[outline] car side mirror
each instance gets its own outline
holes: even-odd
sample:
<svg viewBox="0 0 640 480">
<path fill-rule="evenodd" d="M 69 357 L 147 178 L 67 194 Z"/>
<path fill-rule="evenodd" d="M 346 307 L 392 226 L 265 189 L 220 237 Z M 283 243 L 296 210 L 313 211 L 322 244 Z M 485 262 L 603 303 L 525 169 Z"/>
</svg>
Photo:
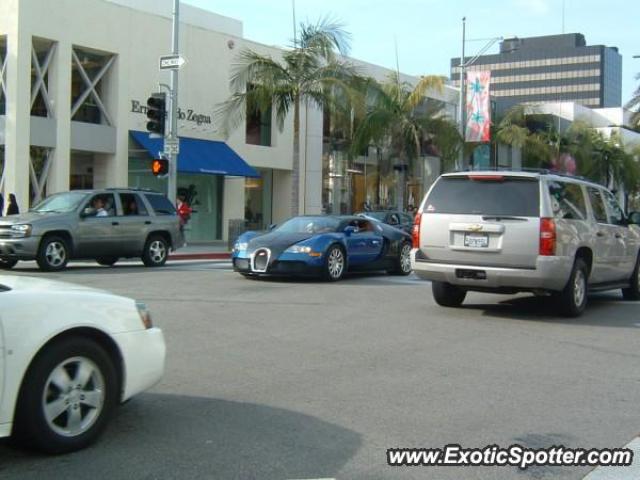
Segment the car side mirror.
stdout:
<svg viewBox="0 0 640 480">
<path fill-rule="evenodd" d="M 636 211 L 632 212 L 628 215 L 628 224 L 639 225 L 640 225 L 640 212 Z"/>
<path fill-rule="evenodd" d="M 84 208 L 80 215 L 81 218 L 86 218 L 95 215 L 96 211 L 96 210 L 90 207 L 86 207 L 88 208 Z"/>
<path fill-rule="evenodd" d="M 353 226 L 347 226 L 344 230 L 344 234 L 348 237 L 352 235 L 357 232 L 357 228 Z"/>
<path fill-rule="evenodd" d="M 267 228 L 268 231 L 271 231 L 275 229 L 277 225 L 278 224 L 270 224 Z"/>
</svg>

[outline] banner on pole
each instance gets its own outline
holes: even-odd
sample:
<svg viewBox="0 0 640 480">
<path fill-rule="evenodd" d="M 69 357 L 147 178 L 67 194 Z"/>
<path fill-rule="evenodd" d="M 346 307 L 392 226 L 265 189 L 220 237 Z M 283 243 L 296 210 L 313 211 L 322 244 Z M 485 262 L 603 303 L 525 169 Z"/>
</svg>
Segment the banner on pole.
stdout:
<svg viewBox="0 0 640 480">
<path fill-rule="evenodd" d="M 467 116 L 465 140 L 468 142 L 490 142 L 490 127 L 491 123 L 490 100 L 489 92 L 491 71 L 469 71 L 467 74 L 467 99 L 466 110 Z"/>
</svg>

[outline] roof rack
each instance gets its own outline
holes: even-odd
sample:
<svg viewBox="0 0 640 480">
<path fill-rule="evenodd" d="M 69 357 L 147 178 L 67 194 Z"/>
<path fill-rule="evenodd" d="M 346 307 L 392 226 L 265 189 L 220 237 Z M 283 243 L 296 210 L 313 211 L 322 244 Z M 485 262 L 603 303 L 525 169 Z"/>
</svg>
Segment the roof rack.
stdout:
<svg viewBox="0 0 640 480">
<path fill-rule="evenodd" d="M 523 167 L 518 169 L 514 169 L 509 167 L 499 167 L 491 167 L 483 168 L 480 170 L 476 170 L 469 168 L 456 170 L 451 173 L 473 172 L 490 171 L 508 171 L 515 172 L 536 173 L 544 175 L 552 175 L 580 180 L 592 183 L 598 183 L 585 177 L 556 171 L 546 168 L 541 168 Z"/>
<path fill-rule="evenodd" d="M 128 187 L 108 187 L 110 188 L 106 188 L 103 190 L 109 191 L 113 191 L 122 190 L 139 192 L 150 193 L 154 193 L 161 194 L 163 193 L 156 190 L 148 188 Z"/>
</svg>

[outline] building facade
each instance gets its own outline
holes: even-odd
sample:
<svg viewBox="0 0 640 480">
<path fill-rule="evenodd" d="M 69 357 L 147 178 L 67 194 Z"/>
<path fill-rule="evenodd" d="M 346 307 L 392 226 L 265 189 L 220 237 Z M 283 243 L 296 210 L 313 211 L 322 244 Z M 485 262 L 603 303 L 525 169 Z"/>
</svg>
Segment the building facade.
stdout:
<svg viewBox="0 0 640 480">
<path fill-rule="evenodd" d="M 498 54 L 480 56 L 467 70 L 491 71 L 491 94 L 496 103 L 497 112 L 500 113 L 517 104 L 539 104 L 551 102 L 573 102 L 592 108 L 621 107 L 622 73 L 622 58 L 616 47 L 609 47 L 600 45 L 588 46 L 583 34 L 573 33 L 538 37 L 505 39 L 500 45 L 500 50 Z M 460 57 L 451 59 L 451 80 L 457 85 L 460 80 Z"/>
<path fill-rule="evenodd" d="M 15 194 L 22 211 L 52 193 L 68 190 L 128 186 L 166 191 L 166 180 L 151 175 L 150 163 L 162 145 L 150 141 L 146 132 L 146 98 L 169 81 L 169 73 L 159 71 L 159 57 L 171 51 L 171 2 L 140 0 L 6 0 L 0 3 L 0 195 Z M 186 194 L 194 210 L 186 231 L 188 243 L 227 240 L 231 223 L 243 220 L 244 228 L 259 229 L 287 218 L 292 214 L 293 113 L 280 131 L 271 115 L 248 115 L 244 125 L 224 137 L 217 123 L 216 110 L 230 95 L 229 80 L 233 65 L 241 51 L 248 48 L 278 60 L 284 50 L 245 40 L 241 22 L 184 4 L 181 8 L 180 53 L 187 61 L 179 72 L 179 132 L 181 152 L 178 164 L 178 191 Z M 383 160 L 369 158 L 351 169 L 363 173 L 362 177 L 352 173 L 341 153 L 326 138 L 323 112 L 309 107 L 302 114 L 300 138 L 301 148 L 299 198 L 300 212 L 310 214 L 357 210 L 359 201 L 348 200 L 349 207 L 341 210 L 326 207 L 345 203 L 345 198 L 362 197 L 394 189 L 372 173 Z M 389 70 L 355 61 L 364 71 L 381 79 L 389 75 Z M 455 90 L 449 86 L 442 95 L 455 103 Z"/>
</svg>

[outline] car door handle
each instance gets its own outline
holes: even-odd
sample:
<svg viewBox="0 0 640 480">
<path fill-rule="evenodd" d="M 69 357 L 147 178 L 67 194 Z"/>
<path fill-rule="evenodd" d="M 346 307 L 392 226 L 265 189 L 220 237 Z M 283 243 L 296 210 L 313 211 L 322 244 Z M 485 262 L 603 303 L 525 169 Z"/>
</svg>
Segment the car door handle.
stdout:
<svg viewBox="0 0 640 480">
<path fill-rule="evenodd" d="M 623 237 L 623 235 L 619 233 L 616 233 L 615 236 L 615 238 L 619 239 Z"/>
<path fill-rule="evenodd" d="M 144 221 L 145 225 L 150 225 L 153 223 L 150 221 L 145 221 L 145 223 Z"/>
<path fill-rule="evenodd" d="M 119 222 L 112 222 L 113 227 L 114 226 L 118 226 L 119 224 Z"/>
<path fill-rule="evenodd" d="M 604 237 L 605 236 L 604 232 L 600 231 L 599 230 L 596 234 L 596 236 L 600 237 Z"/>
</svg>

